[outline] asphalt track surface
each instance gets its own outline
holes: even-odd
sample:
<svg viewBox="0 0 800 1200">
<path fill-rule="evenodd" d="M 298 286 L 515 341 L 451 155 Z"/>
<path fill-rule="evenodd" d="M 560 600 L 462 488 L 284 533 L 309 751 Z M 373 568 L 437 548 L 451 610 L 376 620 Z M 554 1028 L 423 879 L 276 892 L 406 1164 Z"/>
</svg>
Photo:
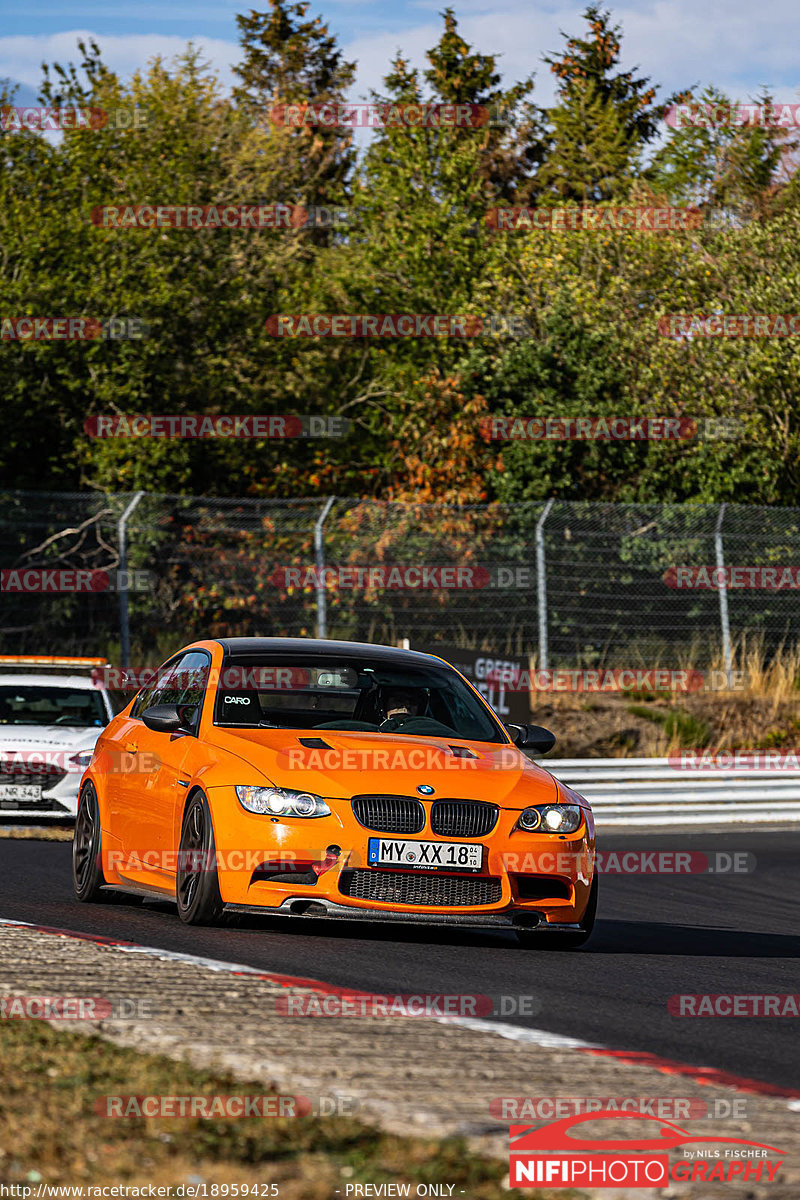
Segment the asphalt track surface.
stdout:
<svg viewBox="0 0 800 1200">
<path fill-rule="evenodd" d="M 0 839 L 0 916 L 233 962 L 376 993 L 463 993 L 507 997 L 506 1009 L 520 996 L 534 996 L 538 1012 L 498 1015 L 496 1020 L 573 1036 L 614 1049 L 643 1051 L 700 1067 L 711 1067 L 783 1087 L 800 1087 L 800 1017 L 678 1018 L 668 1013 L 668 998 L 679 993 L 771 994 L 800 992 L 800 908 L 798 879 L 799 831 L 713 832 L 701 834 L 669 833 L 609 836 L 599 839 L 599 849 L 742 851 L 756 855 L 756 868 L 748 874 L 603 875 L 596 935 L 584 949 L 570 952 L 540 951 L 519 947 L 512 933 L 389 926 L 328 920 L 236 917 L 224 928 L 198 928 L 181 925 L 172 905 L 125 897 L 111 904 L 81 905 L 72 898 L 69 843 Z"/>
</svg>

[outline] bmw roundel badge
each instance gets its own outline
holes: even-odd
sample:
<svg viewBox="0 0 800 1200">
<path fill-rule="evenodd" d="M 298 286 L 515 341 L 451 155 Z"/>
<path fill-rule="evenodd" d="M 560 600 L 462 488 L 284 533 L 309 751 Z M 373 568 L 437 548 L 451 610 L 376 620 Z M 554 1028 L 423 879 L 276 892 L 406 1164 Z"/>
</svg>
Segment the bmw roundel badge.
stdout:
<svg viewBox="0 0 800 1200">
<path fill-rule="evenodd" d="M 431 785 L 424 784 L 418 786 L 416 790 L 417 790 L 419 794 L 427 796 L 433 795 L 435 790 Z"/>
</svg>

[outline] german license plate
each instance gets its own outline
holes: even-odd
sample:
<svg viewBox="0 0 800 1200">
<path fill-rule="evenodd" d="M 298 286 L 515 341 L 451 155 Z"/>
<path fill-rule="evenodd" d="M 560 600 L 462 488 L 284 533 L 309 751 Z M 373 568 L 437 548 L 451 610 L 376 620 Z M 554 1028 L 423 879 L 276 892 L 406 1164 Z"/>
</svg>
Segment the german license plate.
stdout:
<svg viewBox="0 0 800 1200">
<path fill-rule="evenodd" d="M 4 800 L 23 801 L 37 801 L 41 799 L 41 794 L 42 790 L 40 785 L 26 784 L 0 784 L 0 801 Z"/>
<path fill-rule="evenodd" d="M 368 842 L 368 863 L 373 866 L 401 866 L 405 868 L 428 870 L 455 870 L 475 873 L 481 869 L 483 846 L 479 844 L 376 838 L 370 838 Z"/>
</svg>

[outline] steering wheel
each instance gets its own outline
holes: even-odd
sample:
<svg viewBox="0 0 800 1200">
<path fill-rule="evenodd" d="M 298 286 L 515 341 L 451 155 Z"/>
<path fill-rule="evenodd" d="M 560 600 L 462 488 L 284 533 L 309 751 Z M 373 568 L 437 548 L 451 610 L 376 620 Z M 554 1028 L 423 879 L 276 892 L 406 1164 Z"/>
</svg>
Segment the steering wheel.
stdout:
<svg viewBox="0 0 800 1200">
<path fill-rule="evenodd" d="M 382 731 L 386 726 L 391 726 L 392 730 L 399 728 L 403 725 L 412 717 L 412 714 L 406 712 L 395 717 L 386 717 L 377 728 Z"/>
</svg>

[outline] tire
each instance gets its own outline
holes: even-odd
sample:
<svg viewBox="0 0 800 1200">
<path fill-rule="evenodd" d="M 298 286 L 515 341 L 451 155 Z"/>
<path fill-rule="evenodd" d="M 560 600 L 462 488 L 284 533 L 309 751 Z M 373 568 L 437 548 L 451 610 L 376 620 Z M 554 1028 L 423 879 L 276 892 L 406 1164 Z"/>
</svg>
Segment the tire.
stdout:
<svg viewBox="0 0 800 1200">
<path fill-rule="evenodd" d="M 521 946 L 539 950 L 571 950 L 583 946 L 591 936 L 595 925 L 598 897 L 598 875 L 595 871 L 585 912 L 579 924 L 580 928 L 573 932 L 548 933 L 522 929 L 515 932 Z"/>
<path fill-rule="evenodd" d="M 106 882 L 102 870 L 101 827 L 99 809 L 95 787 L 88 781 L 80 794 L 72 847 L 72 867 L 74 894 L 79 902 L 96 903 L 107 895 L 101 891 Z"/>
<path fill-rule="evenodd" d="M 215 843 L 210 810 L 207 799 L 203 793 L 198 791 L 191 796 L 184 812 L 179 850 L 176 883 L 176 899 L 179 917 L 184 923 L 194 925 L 209 925 L 217 923 L 223 912 L 215 856 Z"/>
</svg>

